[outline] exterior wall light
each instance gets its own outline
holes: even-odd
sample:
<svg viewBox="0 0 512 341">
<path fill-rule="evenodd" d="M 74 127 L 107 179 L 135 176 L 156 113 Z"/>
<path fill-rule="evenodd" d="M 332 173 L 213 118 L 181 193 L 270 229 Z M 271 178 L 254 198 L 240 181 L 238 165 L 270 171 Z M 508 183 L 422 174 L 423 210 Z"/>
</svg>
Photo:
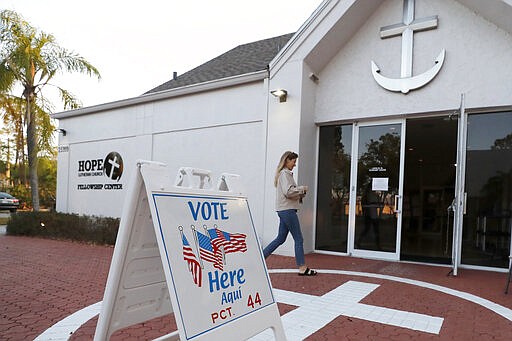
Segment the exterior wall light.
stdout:
<svg viewBox="0 0 512 341">
<path fill-rule="evenodd" d="M 273 95 L 273 96 L 279 98 L 279 102 L 282 103 L 282 102 L 286 102 L 287 98 L 287 91 L 283 89 L 276 89 L 269 92 Z"/>
<path fill-rule="evenodd" d="M 63 136 L 66 136 L 67 132 L 65 129 L 60 128 L 55 130 L 55 131 L 59 133 L 62 133 Z"/>
</svg>

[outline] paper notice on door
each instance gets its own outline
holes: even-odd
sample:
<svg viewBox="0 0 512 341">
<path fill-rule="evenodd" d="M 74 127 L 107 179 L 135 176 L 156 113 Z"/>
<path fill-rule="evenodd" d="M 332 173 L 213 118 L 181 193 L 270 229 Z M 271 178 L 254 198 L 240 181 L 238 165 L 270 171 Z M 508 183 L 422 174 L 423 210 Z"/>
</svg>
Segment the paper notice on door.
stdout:
<svg viewBox="0 0 512 341">
<path fill-rule="evenodd" d="M 372 191 L 388 191 L 388 182 L 389 178 L 372 178 Z"/>
</svg>

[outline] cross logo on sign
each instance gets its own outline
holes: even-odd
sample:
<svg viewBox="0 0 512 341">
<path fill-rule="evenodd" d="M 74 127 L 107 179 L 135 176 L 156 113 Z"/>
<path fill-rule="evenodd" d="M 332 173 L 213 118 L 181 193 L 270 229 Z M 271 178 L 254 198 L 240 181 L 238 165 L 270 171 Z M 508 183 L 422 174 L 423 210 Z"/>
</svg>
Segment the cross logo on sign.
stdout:
<svg viewBox="0 0 512 341">
<path fill-rule="evenodd" d="M 123 160 L 120 154 L 116 152 L 110 152 L 106 157 L 104 161 L 104 175 L 113 180 L 119 181 L 122 175 L 123 171 Z"/>
</svg>

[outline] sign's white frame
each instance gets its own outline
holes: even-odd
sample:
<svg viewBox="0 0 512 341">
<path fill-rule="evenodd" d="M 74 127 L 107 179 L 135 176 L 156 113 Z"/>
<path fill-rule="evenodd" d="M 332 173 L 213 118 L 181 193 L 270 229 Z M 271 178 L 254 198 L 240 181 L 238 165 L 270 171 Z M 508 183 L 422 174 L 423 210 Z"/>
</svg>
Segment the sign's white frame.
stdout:
<svg viewBox="0 0 512 341">
<path fill-rule="evenodd" d="M 192 168 L 181 168 L 176 178 L 171 179 L 167 166 L 159 162 L 137 161 L 137 168 L 132 177 L 125 202 L 117 239 L 94 340 L 108 340 L 112 334 L 123 328 L 174 312 L 179 329 L 156 340 L 206 340 L 225 338 L 230 339 L 247 339 L 267 329 L 271 328 L 277 341 L 286 339 L 276 302 L 273 296 L 270 281 L 254 226 L 246 232 L 256 242 L 259 256 L 251 261 L 261 262 L 264 269 L 264 275 L 258 274 L 257 284 L 269 287 L 271 300 L 258 309 L 232 319 L 215 328 L 208 328 L 200 333 L 186 334 L 180 306 L 184 302 L 178 302 L 178 294 L 183 288 L 176 286 L 172 279 L 168 253 L 176 252 L 182 255 L 183 249 L 174 250 L 164 247 L 165 242 L 159 221 L 151 218 L 159 216 L 156 202 L 152 199 L 154 195 L 191 196 L 223 198 L 230 200 L 237 198 L 247 200 L 237 188 L 237 175 L 223 173 L 214 190 L 211 184 L 211 172 Z"/>
</svg>

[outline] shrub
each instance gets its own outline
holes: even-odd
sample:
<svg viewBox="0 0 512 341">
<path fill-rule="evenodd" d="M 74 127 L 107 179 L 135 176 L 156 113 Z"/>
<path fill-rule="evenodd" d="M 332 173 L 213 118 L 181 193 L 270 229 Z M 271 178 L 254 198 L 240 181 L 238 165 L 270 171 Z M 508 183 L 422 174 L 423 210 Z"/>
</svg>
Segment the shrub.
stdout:
<svg viewBox="0 0 512 341">
<path fill-rule="evenodd" d="M 20 212 L 12 215 L 6 227 L 6 234 L 11 235 L 33 236 L 56 239 L 65 239 L 96 244 L 106 245 L 114 245 L 117 235 L 119 224 L 119 218 L 102 217 L 60 213 L 51 211 L 49 212 L 39 211 L 41 212 Z"/>
</svg>

